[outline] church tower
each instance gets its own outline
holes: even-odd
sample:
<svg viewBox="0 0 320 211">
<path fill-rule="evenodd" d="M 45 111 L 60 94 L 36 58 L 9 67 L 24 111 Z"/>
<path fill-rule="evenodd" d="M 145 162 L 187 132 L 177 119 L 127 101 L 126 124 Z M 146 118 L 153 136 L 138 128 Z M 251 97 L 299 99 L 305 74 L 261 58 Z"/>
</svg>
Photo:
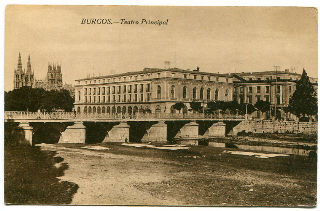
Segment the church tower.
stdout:
<svg viewBox="0 0 320 211">
<path fill-rule="evenodd" d="M 14 89 L 18 89 L 25 85 L 24 82 L 25 82 L 24 73 L 23 68 L 22 70 L 22 66 L 21 55 L 19 51 L 18 62 L 17 69 L 14 70 Z"/>
<path fill-rule="evenodd" d="M 31 68 L 30 55 L 28 56 L 27 69 L 27 70 L 25 74 L 25 86 L 28 86 L 33 87 L 34 85 L 34 73 Z"/>
<path fill-rule="evenodd" d="M 19 52 L 17 69 L 15 69 L 14 74 L 14 89 L 18 89 L 24 86 L 28 86 L 33 87 L 34 85 L 34 73 L 31 68 L 31 66 L 30 55 L 28 58 L 27 67 L 27 71 L 23 70 L 22 65 L 21 56 L 20 52 Z"/>
<path fill-rule="evenodd" d="M 48 65 L 47 80 L 47 89 L 50 90 L 59 90 L 63 87 L 62 80 L 61 65 L 50 64 Z"/>
</svg>

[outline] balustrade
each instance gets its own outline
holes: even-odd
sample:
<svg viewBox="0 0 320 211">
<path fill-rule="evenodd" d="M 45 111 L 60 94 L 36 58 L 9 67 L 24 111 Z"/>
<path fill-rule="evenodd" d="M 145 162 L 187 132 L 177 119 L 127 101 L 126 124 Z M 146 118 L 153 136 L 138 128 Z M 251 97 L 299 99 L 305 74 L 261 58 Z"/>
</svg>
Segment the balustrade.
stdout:
<svg viewBox="0 0 320 211">
<path fill-rule="evenodd" d="M 195 113 L 138 113 L 140 112 L 130 114 L 116 113 L 112 114 L 106 113 L 85 113 L 63 112 L 35 112 L 13 111 L 6 111 L 4 115 L 6 120 L 13 119 L 18 119 L 25 120 L 29 119 L 35 120 L 39 119 L 52 120 L 64 120 L 75 119 L 79 120 L 92 119 L 118 120 L 127 119 L 187 119 L 196 119 L 194 120 L 201 119 L 244 119 L 244 115 L 238 115 L 215 113 L 217 114 Z"/>
</svg>

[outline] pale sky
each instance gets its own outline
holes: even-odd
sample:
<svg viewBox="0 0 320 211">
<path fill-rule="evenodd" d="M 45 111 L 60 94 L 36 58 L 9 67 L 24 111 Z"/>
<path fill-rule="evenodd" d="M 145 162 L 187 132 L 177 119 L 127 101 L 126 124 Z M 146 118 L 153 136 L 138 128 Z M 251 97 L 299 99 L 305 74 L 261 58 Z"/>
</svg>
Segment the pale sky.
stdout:
<svg viewBox="0 0 320 211">
<path fill-rule="evenodd" d="M 171 66 L 186 69 L 193 69 L 199 66 L 201 71 L 226 73 L 233 72 L 247 72 L 273 70 L 274 65 L 280 66 L 281 70 L 294 67 L 296 72 L 301 73 L 304 66 L 309 76 L 317 77 L 318 60 L 317 49 L 317 10 L 313 8 L 283 7 L 170 7 L 162 6 L 158 7 L 138 6 L 7 6 L 6 10 L 5 35 L 5 90 L 13 90 L 13 74 L 17 65 L 18 53 L 22 55 L 23 68 L 26 68 L 27 58 L 30 53 L 33 70 L 37 79 L 44 79 L 47 71 L 48 62 L 60 63 L 62 67 L 63 81 L 67 83 L 74 83 L 74 80 L 85 77 L 89 74 L 97 76 L 141 70 L 145 67 L 164 68 L 164 61 L 171 61 Z M 81 25 L 82 18 L 109 18 L 113 21 L 118 21 L 122 18 L 139 21 L 143 18 L 153 20 L 169 20 L 167 25 L 162 26 L 152 25 L 123 25 L 119 24 L 105 25 Z"/>
</svg>

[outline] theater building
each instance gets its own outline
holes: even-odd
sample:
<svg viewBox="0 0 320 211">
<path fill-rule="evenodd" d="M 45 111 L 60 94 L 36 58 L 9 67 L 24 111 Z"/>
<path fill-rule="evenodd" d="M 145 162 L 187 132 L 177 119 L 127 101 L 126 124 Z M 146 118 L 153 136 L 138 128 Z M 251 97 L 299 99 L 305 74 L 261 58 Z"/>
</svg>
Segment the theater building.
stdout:
<svg viewBox="0 0 320 211">
<path fill-rule="evenodd" d="M 185 113 L 189 112 L 190 105 L 189 103 L 193 101 L 200 102 L 204 105 L 209 101 L 231 101 L 233 98 L 232 94 L 233 88 L 233 77 L 229 74 L 223 74 L 203 72 L 198 68 L 194 70 L 186 70 L 175 68 L 164 69 L 152 68 L 144 68 L 143 71 L 125 73 L 105 76 L 93 77 L 76 80 L 75 91 L 75 111 L 78 113 L 103 113 L 112 114 L 116 113 L 120 114 L 151 113 L 174 113 L 181 112 Z M 175 110 L 172 106 L 178 102 L 182 102 L 185 106 L 179 111 Z"/>
</svg>

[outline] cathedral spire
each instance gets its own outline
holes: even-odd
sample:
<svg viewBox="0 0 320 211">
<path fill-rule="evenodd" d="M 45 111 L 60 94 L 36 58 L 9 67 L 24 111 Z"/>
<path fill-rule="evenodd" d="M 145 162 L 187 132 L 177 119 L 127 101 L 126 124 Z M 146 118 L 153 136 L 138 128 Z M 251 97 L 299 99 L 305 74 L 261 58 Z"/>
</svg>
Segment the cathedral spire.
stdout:
<svg viewBox="0 0 320 211">
<path fill-rule="evenodd" d="M 28 56 L 27 69 L 27 73 L 31 73 L 31 66 L 30 55 Z"/>
<path fill-rule="evenodd" d="M 22 68 L 21 55 L 19 51 L 18 63 L 18 67 L 17 65 L 18 69 L 18 70 L 22 70 Z"/>
</svg>

